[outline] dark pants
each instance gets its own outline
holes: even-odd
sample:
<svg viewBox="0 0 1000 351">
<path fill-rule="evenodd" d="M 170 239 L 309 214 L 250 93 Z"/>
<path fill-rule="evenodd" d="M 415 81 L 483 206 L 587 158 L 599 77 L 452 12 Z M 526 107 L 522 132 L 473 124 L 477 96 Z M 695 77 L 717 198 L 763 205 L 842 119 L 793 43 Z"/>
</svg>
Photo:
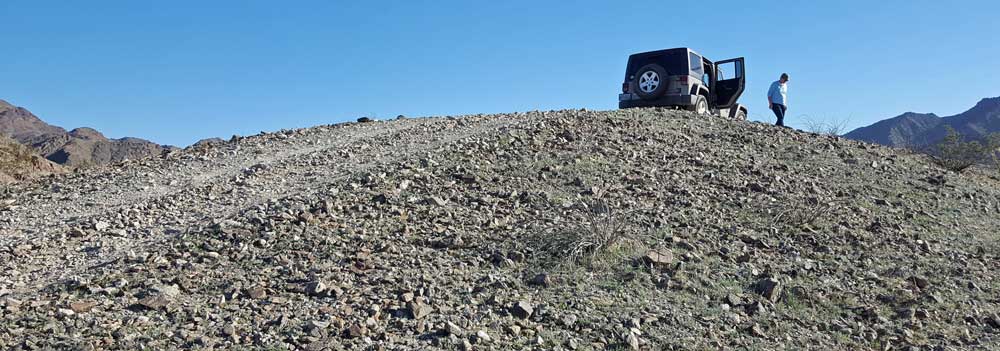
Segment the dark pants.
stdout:
<svg viewBox="0 0 1000 351">
<path fill-rule="evenodd" d="M 785 105 L 773 103 L 772 106 L 772 110 L 776 116 L 777 120 L 776 125 L 779 126 L 784 126 L 784 122 L 783 122 L 787 108 Z"/>
</svg>

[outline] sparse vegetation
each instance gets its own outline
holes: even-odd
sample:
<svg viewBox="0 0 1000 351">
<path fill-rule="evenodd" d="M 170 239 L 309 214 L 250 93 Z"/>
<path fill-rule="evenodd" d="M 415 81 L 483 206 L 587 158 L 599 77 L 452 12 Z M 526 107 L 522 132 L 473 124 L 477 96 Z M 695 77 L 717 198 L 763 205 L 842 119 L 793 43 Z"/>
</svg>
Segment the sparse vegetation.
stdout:
<svg viewBox="0 0 1000 351">
<path fill-rule="evenodd" d="M 543 256 L 541 260 L 547 266 L 583 265 L 589 270 L 600 271 L 610 266 L 616 266 L 626 260 L 634 258 L 641 251 L 643 244 L 637 236 L 632 220 L 637 211 L 619 211 L 602 199 L 599 199 L 581 206 L 585 214 L 583 219 L 576 225 L 537 238 L 537 245 Z"/>
<path fill-rule="evenodd" d="M 997 172 L 997 175 L 1000 176 L 1000 133 L 992 133 L 988 138 L 988 144 L 987 152 Z"/>
<path fill-rule="evenodd" d="M 781 203 L 770 207 L 768 211 L 772 214 L 771 225 L 775 227 L 781 226 L 785 226 L 798 229 L 809 229 L 824 217 L 829 217 L 830 213 L 835 207 L 836 203 L 832 202 L 824 202 L 817 199 L 806 199 L 806 200 Z"/>
<path fill-rule="evenodd" d="M 977 140 L 965 141 L 964 137 L 948 126 L 947 132 L 945 137 L 931 149 L 931 154 L 938 165 L 954 172 L 962 172 L 972 166 L 985 161 L 991 159 L 995 162 L 997 158 L 996 151 L 997 145 L 997 137 L 989 137 L 985 144 Z"/>
<path fill-rule="evenodd" d="M 806 117 L 805 120 L 805 125 L 806 131 L 823 135 L 838 136 L 842 135 L 847 131 L 848 119 L 828 119 L 822 120 Z"/>
</svg>

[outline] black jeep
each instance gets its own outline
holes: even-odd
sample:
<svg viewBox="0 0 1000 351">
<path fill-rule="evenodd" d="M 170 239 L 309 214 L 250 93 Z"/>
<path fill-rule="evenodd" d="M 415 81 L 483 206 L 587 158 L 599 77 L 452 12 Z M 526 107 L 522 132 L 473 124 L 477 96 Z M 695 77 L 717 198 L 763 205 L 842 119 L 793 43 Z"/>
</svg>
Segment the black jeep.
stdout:
<svg viewBox="0 0 1000 351">
<path fill-rule="evenodd" d="M 703 115 L 713 114 L 745 120 L 749 110 L 736 102 L 745 89 L 744 57 L 720 61 L 714 63 L 689 48 L 677 48 L 634 54 L 629 57 L 625 79 L 619 99 L 619 108 L 646 107 L 672 107 L 688 109 Z"/>
</svg>

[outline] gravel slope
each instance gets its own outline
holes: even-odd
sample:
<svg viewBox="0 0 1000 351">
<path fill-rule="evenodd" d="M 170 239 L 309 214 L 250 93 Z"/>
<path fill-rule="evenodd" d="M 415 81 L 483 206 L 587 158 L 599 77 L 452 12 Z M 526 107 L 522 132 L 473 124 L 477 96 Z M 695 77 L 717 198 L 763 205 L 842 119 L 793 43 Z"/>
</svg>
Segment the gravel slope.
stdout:
<svg viewBox="0 0 1000 351">
<path fill-rule="evenodd" d="M 1000 180 L 985 172 L 957 175 L 939 169 L 920 157 L 873 145 L 746 122 L 698 117 L 682 112 L 650 109 L 606 112 L 560 111 L 343 124 L 259 135 L 178 151 L 163 159 L 135 161 L 3 189 L 6 206 L 0 217 L 0 348 L 159 349 L 198 348 L 305 349 L 804 349 L 996 348 L 1000 338 L 997 225 L 1000 221 Z"/>
</svg>

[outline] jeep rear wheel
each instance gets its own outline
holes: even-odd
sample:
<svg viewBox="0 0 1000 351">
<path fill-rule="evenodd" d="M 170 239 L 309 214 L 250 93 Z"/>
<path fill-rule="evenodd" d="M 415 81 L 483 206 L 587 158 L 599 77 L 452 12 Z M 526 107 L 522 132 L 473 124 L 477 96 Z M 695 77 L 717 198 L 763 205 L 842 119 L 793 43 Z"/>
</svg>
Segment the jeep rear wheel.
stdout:
<svg viewBox="0 0 1000 351">
<path fill-rule="evenodd" d="M 654 64 L 649 64 L 640 68 L 636 73 L 633 90 L 641 98 L 647 100 L 655 99 L 660 97 L 665 93 L 667 86 L 666 80 L 668 76 L 665 70 L 660 65 Z"/>
<path fill-rule="evenodd" d="M 709 114 L 709 110 L 707 101 L 704 96 L 698 96 L 696 101 L 694 105 L 692 105 L 689 109 L 694 112 L 700 115 L 705 115 Z"/>
</svg>

